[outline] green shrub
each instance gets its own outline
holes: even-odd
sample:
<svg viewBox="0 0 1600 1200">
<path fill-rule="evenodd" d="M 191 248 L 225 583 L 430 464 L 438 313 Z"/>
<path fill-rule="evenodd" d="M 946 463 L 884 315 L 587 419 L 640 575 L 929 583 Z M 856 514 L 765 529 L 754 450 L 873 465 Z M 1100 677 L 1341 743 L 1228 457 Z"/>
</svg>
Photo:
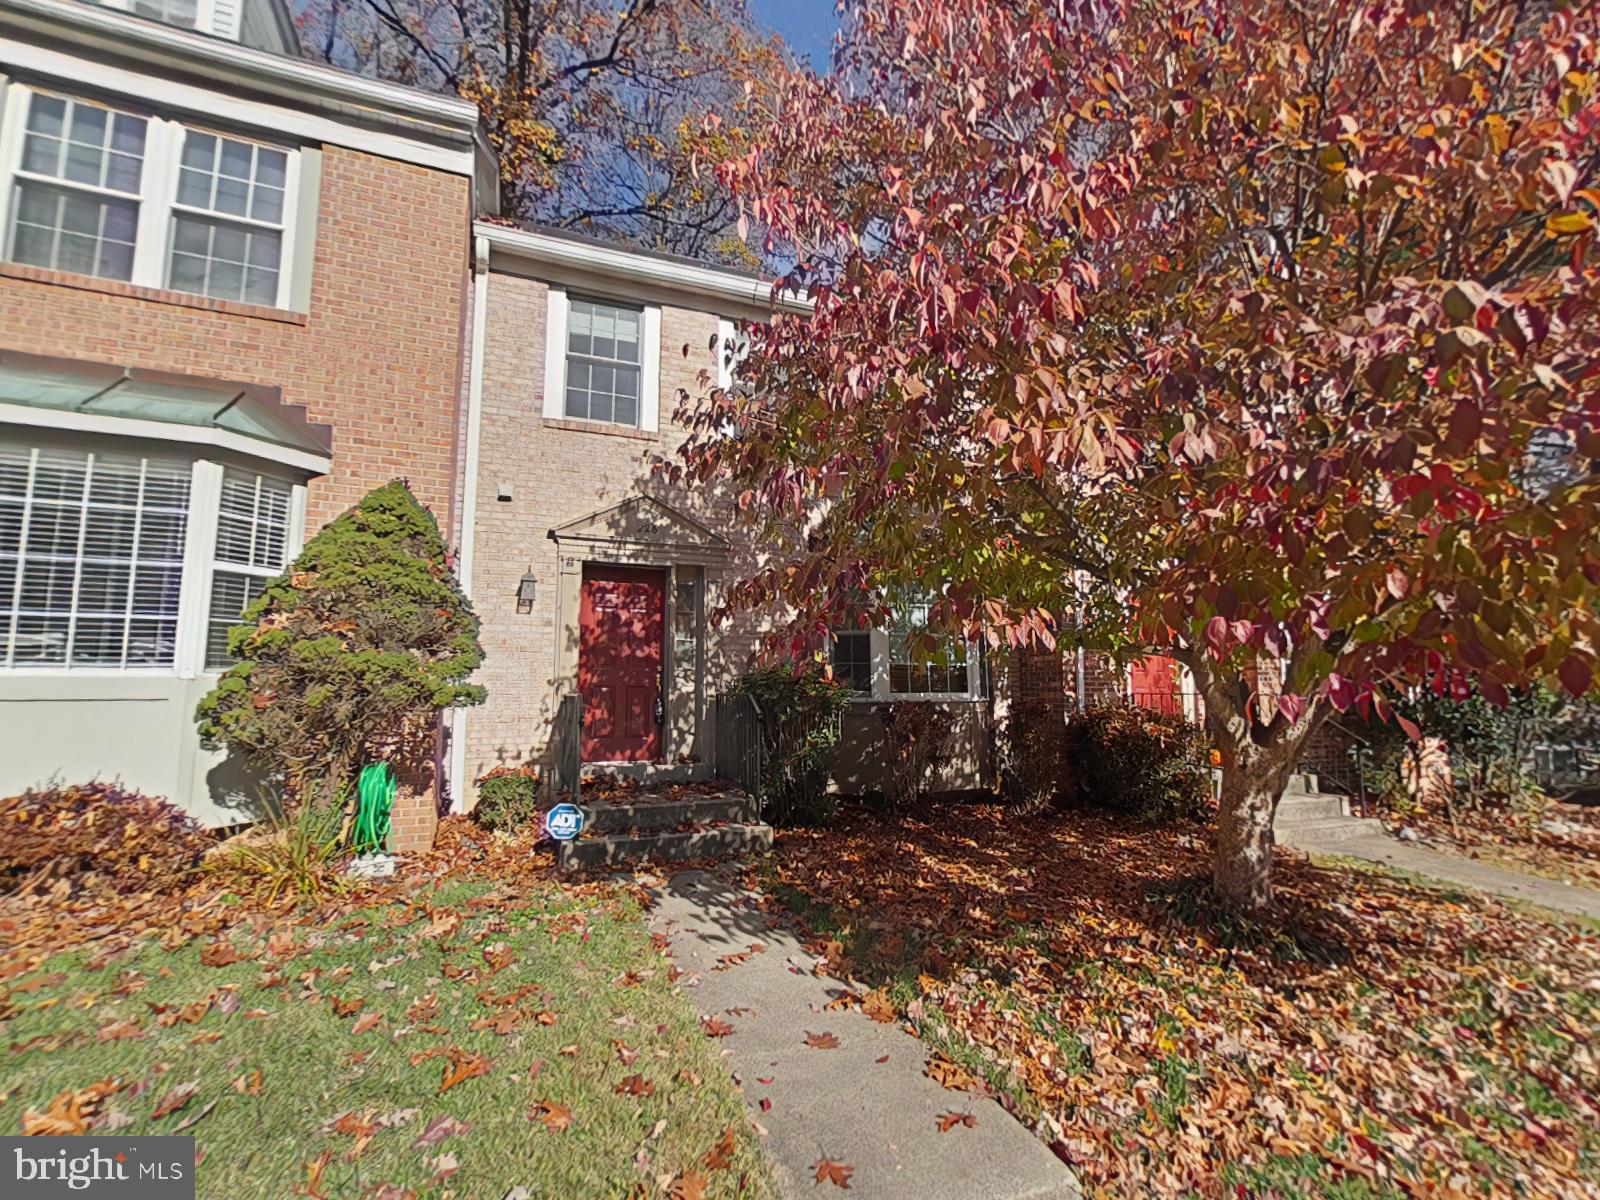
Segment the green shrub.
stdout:
<svg viewBox="0 0 1600 1200">
<path fill-rule="evenodd" d="M 1209 748 L 1201 730 L 1178 716 L 1126 704 L 1091 707 L 1067 721 L 1065 732 L 1065 754 L 1069 775 L 1068 795 L 1075 804 L 1149 821 L 1196 818 L 1204 813 L 1212 795 Z"/>
<path fill-rule="evenodd" d="M 269 907 L 301 901 L 317 904 L 345 892 L 352 886 L 344 871 L 346 857 L 340 824 L 343 794 L 327 806 L 301 805 L 291 816 L 276 815 L 272 820 L 217 848 L 204 865 L 208 874 L 221 888 Z"/>
<path fill-rule="evenodd" d="M 835 816 L 838 800 L 827 791 L 833 756 L 840 736 L 842 718 L 850 699 L 849 687 L 833 680 L 820 666 L 780 665 L 760 668 L 735 682 L 732 693 L 753 700 L 762 754 L 761 800 L 765 819 L 775 824 L 796 825 L 824 824 Z"/>
<path fill-rule="evenodd" d="M 892 784 L 891 806 L 897 811 L 906 812 L 919 808 L 932 790 L 939 774 L 951 759 L 955 740 L 956 724 L 955 715 L 942 705 L 924 701 L 898 701 L 886 705 L 881 709 L 884 725 L 885 756 L 889 765 Z"/>
<path fill-rule="evenodd" d="M 228 637 L 229 652 L 239 660 L 200 703 L 196 717 L 206 746 L 237 751 L 285 788 L 286 812 L 313 796 L 323 805 L 344 793 L 363 760 L 405 758 L 431 739 L 438 712 L 483 702 L 485 689 L 465 682 L 483 659 L 476 619 L 453 574 L 435 519 L 399 480 L 376 489 L 314 536 L 286 575 L 271 579 Z"/>
<path fill-rule="evenodd" d="M 539 771 L 531 766 L 495 768 L 478 780 L 478 800 L 471 814 L 476 823 L 490 831 L 514 831 L 538 819 L 542 810 Z"/>
</svg>

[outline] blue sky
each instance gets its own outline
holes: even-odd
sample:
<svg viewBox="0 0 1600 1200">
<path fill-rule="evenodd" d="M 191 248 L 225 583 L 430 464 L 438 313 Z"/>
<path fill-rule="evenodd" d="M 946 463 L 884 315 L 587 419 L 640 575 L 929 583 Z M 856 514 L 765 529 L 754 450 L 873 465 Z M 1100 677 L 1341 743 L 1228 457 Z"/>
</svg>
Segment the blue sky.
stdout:
<svg viewBox="0 0 1600 1200">
<path fill-rule="evenodd" d="M 780 35 L 799 57 L 809 57 L 814 68 L 821 73 L 827 70 L 832 38 L 837 28 L 834 0 L 751 0 L 752 11 L 759 22 Z"/>
</svg>

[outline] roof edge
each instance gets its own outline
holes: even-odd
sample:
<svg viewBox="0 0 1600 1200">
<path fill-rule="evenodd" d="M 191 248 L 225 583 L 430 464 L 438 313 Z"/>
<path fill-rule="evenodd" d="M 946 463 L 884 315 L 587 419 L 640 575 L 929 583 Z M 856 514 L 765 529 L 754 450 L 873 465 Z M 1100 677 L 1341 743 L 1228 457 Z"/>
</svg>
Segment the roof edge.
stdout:
<svg viewBox="0 0 1600 1200">
<path fill-rule="evenodd" d="M 286 99 L 327 107 L 355 105 L 401 118 L 428 123 L 471 140 L 478 125 L 478 108 L 468 101 L 369 78 L 304 59 L 281 56 L 199 32 L 178 28 L 79 0 L 0 0 L 0 15 L 72 35 L 78 48 L 106 48 L 141 61 L 182 66 L 213 81 L 237 86 L 241 82 Z"/>
<path fill-rule="evenodd" d="M 474 235 L 487 239 L 492 257 L 495 253 L 611 278 L 645 282 L 702 296 L 801 315 L 809 314 L 814 306 L 810 299 L 795 291 L 776 291 L 774 281 L 735 273 L 692 262 L 638 252 L 624 247 L 478 220 L 474 226 Z"/>
</svg>

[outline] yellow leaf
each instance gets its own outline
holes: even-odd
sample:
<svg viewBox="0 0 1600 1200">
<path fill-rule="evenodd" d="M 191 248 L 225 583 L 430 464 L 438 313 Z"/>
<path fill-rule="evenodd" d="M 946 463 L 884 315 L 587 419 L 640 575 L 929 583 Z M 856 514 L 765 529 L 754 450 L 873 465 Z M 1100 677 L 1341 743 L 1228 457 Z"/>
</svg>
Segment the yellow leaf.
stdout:
<svg viewBox="0 0 1600 1200">
<path fill-rule="evenodd" d="M 1549 217 L 1546 222 L 1546 231 L 1548 236 L 1553 237 L 1584 233 L 1593 226 L 1593 220 L 1587 212 L 1579 211 L 1572 211 Z"/>
</svg>

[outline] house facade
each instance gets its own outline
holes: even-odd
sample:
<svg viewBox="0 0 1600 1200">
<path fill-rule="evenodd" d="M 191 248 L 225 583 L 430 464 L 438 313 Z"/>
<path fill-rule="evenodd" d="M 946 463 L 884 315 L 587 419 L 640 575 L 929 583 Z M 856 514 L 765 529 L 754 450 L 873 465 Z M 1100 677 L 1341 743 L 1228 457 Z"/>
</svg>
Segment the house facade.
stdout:
<svg viewBox="0 0 1600 1200">
<path fill-rule="evenodd" d="M 225 630 L 308 536 L 378 483 L 403 476 L 449 534 L 459 527 L 460 396 L 471 311 L 471 224 L 477 192 L 492 200 L 495 182 L 472 104 L 356 77 L 295 58 L 292 12 L 282 0 L 0 0 L 0 744 L 0 790 L 97 777 L 176 801 L 214 825 L 252 816 L 255 785 L 234 765 L 200 748 L 194 733 L 194 706 L 227 663 Z M 426 778 L 396 808 L 396 836 L 403 849 L 431 842 L 434 807 Z"/>
<path fill-rule="evenodd" d="M 452 792 L 470 806 L 478 777 L 498 767 L 554 763 L 564 702 L 581 701 L 580 759 L 587 766 L 655 778 L 708 778 L 713 770 L 717 695 L 749 668 L 765 627 L 758 615 L 713 622 L 729 584 L 763 566 L 763 551 L 732 520 L 733 500 L 709 487 L 671 486 L 654 468 L 674 455 L 688 432 L 673 418 L 680 391 L 696 397 L 728 377 L 724 348 L 735 344 L 739 322 L 766 320 L 775 302 L 770 285 L 745 274 L 546 232 L 480 222 L 475 243 L 475 324 L 468 394 L 468 439 L 463 459 L 462 578 L 483 625 L 485 706 L 452 714 Z M 988 784 L 988 709 L 982 656 L 961 646 L 939 665 L 913 662 L 893 630 L 842 634 L 831 646 L 836 671 L 855 691 L 835 772 L 835 785 L 847 793 L 887 788 L 879 710 L 890 699 L 947 705 L 957 716 L 958 750 L 945 786 L 972 789 Z"/>
</svg>

